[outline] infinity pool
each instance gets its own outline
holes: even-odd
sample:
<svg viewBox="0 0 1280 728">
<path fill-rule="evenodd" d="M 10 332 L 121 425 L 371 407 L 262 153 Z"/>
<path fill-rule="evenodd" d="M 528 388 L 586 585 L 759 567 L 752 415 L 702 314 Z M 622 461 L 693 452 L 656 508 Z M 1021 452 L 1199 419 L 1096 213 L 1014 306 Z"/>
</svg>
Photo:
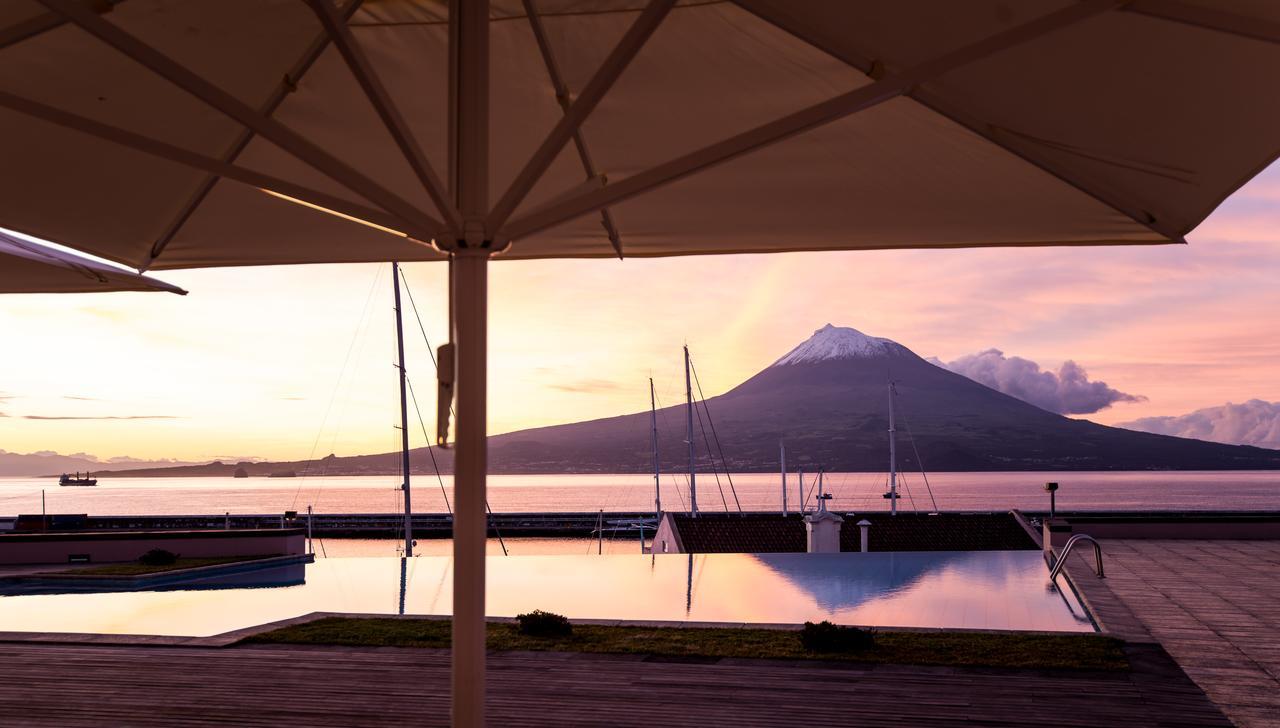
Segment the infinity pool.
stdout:
<svg viewBox="0 0 1280 728">
<path fill-rule="evenodd" d="M 1048 588 L 1048 571 L 1039 551 L 962 552 L 551 556 L 488 557 L 488 614 L 508 617 L 536 608 L 576 618 L 777 623 L 827 619 L 837 623 L 880 626 L 1093 632 L 1093 624 L 1071 591 Z M 319 558 L 315 563 L 265 570 L 157 591 L 0 596 L 0 631 L 30 631 L 207 636 L 318 611 L 364 613 L 448 614 L 451 607 L 452 559 L 444 557 L 392 558 Z"/>
</svg>

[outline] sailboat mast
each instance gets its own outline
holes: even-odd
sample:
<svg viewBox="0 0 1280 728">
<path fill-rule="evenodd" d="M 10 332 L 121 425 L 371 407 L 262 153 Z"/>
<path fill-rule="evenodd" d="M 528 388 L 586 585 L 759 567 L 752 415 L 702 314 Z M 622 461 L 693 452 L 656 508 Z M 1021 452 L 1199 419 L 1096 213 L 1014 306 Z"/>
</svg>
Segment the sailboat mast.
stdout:
<svg viewBox="0 0 1280 728">
<path fill-rule="evenodd" d="M 392 264 L 398 360 L 400 399 L 401 441 L 402 449 L 401 453 L 403 480 L 405 557 L 413 556 L 413 545 L 411 497 L 408 418 L 407 413 L 407 392 L 401 299 L 398 263 Z"/>
<path fill-rule="evenodd" d="M 649 378 L 651 398 L 651 432 L 652 460 L 655 491 L 655 515 L 657 519 L 661 519 L 660 483 L 660 474 L 658 454 L 658 433 L 656 421 L 656 399 L 653 378 Z"/>
<path fill-rule="evenodd" d="M 805 499 L 803 479 L 804 472 L 802 467 L 798 469 L 798 489 L 797 510 L 799 514 L 803 515 L 805 511 Z"/>
<path fill-rule="evenodd" d="M 693 424 L 694 413 L 690 369 L 690 361 L 689 350 L 687 344 L 683 347 L 686 381 L 687 407 L 687 430 L 689 486 L 691 509 L 692 516 L 696 517 L 698 513 L 696 494 L 695 447 Z"/>
<path fill-rule="evenodd" d="M 889 451 L 891 515 L 896 516 L 897 511 L 896 470 L 896 434 L 894 414 L 894 397 L 896 393 L 893 383 L 889 383 Z"/>
<path fill-rule="evenodd" d="M 781 483 L 781 494 L 782 516 L 788 515 L 787 491 L 787 475 L 786 460 L 785 443 L 780 441 L 780 461 Z"/>
<path fill-rule="evenodd" d="M 824 492 L 824 468 L 820 468 L 818 476 L 817 487 L 817 510 L 820 512 L 826 512 L 826 500 Z"/>
</svg>

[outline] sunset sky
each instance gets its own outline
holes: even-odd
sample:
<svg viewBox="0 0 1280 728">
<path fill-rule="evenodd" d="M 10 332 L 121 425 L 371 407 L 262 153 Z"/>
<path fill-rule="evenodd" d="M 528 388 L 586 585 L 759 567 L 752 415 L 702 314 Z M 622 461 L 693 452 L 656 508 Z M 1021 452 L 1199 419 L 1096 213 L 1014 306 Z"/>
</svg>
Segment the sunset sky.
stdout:
<svg viewBox="0 0 1280 728">
<path fill-rule="evenodd" d="M 643 260 L 504 262 L 492 266 L 490 427 L 493 433 L 647 409 L 647 376 L 654 375 L 662 403 L 676 403 L 682 395 L 680 344 L 689 342 L 707 397 L 725 391 L 770 363 L 827 322 L 896 340 L 923 356 L 949 361 L 993 347 L 1056 371 L 1065 359 L 1081 364 L 1091 378 L 1146 400 L 1120 403 L 1086 417 L 1109 424 L 1247 400 L 1280 400 L 1276 363 L 1280 348 L 1280 169 L 1271 169 L 1241 190 L 1180 246 L 1136 248 L 946 250 L 792 254 Z M 397 438 L 390 270 L 388 265 L 333 265 L 164 272 L 159 277 L 188 289 L 191 294 L 0 295 L 0 449 L 12 452 L 52 451 L 110 457 L 203 459 L 249 457 L 279 459 L 392 450 Z M 406 275 L 434 347 L 445 339 L 444 265 L 409 265 Z M 412 315 L 406 320 L 411 375 L 428 429 L 433 428 L 434 372 Z M 415 424 L 414 444 L 425 441 Z"/>
</svg>

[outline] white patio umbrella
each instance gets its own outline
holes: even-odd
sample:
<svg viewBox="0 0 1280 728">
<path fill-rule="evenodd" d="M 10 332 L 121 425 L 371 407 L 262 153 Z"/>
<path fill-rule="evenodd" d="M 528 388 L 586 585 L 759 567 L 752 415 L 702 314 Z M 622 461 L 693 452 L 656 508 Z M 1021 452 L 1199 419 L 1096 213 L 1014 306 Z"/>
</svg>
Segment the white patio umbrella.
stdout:
<svg viewBox="0 0 1280 728">
<path fill-rule="evenodd" d="M 127 0 L 11 0 L 0 6 L 0 151 L 8 172 L 0 183 L 0 224 L 144 269 L 288 263 L 449 259 L 454 350 L 443 358 L 457 402 L 454 621 L 454 723 L 482 723 L 487 273 L 489 258 L 608 257 L 919 247 L 1150 244 L 1178 242 L 1225 198 L 1275 157 L 1280 143 L 1280 99 L 1262 84 L 1280 71 L 1280 6 L 1243 0 L 879 0 L 368 0 Z"/>
<path fill-rule="evenodd" d="M 129 291 L 164 291 L 185 295 L 187 291 L 159 280 L 48 246 L 25 240 L 0 231 L 0 293 L 43 293 Z"/>
</svg>

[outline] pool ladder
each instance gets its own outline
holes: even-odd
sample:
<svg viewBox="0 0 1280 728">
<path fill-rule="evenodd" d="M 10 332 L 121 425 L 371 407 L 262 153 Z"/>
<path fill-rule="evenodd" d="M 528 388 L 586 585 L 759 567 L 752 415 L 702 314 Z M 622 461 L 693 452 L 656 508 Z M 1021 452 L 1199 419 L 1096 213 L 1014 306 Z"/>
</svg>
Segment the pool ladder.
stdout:
<svg viewBox="0 0 1280 728">
<path fill-rule="evenodd" d="M 1101 549 L 1098 541 L 1088 534 L 1075 534 L 1068 540 L 1061 554 L 1050 573 L 1050 582 L 1054 582 L 1059 573 L 1064 569 L 1069 555 L 1077 542 L 1085 540 L 1093 544 L 1095 552 L 1096 570 L 1098 578 L 1105 578 Z"/>
</svg>

